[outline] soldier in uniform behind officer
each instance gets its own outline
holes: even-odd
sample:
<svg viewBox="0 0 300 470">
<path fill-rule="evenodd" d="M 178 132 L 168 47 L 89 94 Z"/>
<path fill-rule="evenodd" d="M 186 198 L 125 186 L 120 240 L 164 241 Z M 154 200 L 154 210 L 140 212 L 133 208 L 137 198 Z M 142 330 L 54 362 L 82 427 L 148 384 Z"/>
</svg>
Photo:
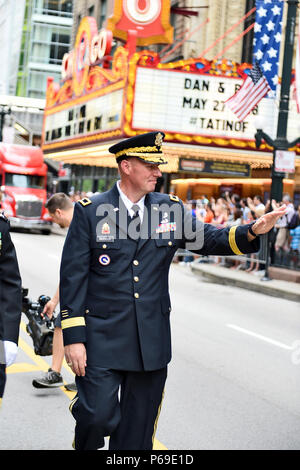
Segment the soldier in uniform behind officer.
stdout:
<svg viewBox="0 0 300 470">
<path fill-rule="evenodd" d="M 152 450 L 167 374 L 167 366 L 171 359 L 170 313 L 171 309 L 168 284 L 169 267 L 177 249 L 186 247 L 198 254 L 227 255 L 257 252 L 259 248 L 259 235 L 270 230 L 285 208 L 267 214 L 253 224 L 221 229 L 202 223 L 185 210 L 183 204 L 177 197 L 154 192 L 157 180 L 161 175 L 159 165 L 166 163 L 162 150 L 163 133 L 151 132 L 121 141 L 109 149 L 116 157 L 121 179 L 106 193 L 83 199 L 75 204 L 74 215 L 64 246 L 60 274 L 60 291 L 62 324 L 66 360 L 76 375 L 77 395 L 71 403 L 70 409 L 76 421 L 74 446 L 75 450 L 91 450 L 103 447 L 105 436 L 110 436 L 109 450 Z"/>
<path fill-rule="evenodd" d="M 19 328 L 21 316 L 22 304 L 21 281 L 15 249 L 10 236 L 8 219 L 0 212 L 0 405 L 3 397 L 6 379 L 6 367 L 10 366 L 16 358 L 18 345 Z"/>
</svg>

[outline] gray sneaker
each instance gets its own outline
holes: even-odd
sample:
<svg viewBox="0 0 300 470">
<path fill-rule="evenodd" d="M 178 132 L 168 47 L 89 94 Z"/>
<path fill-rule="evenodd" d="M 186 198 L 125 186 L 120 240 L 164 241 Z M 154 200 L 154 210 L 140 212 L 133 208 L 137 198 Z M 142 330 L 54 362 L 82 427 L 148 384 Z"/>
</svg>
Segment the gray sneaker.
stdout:
<svg viewBox="0 0 300 470">
<path fill-rule="evenodd" d="M 49 368 L 48 372 L 46 372 L 44 376 L 39 379 L 35 379 L 32 381 L 32 385 L 36 388 L 53 388 L 63 386 L 63 379 L 61 374 Z"/>
</svg>

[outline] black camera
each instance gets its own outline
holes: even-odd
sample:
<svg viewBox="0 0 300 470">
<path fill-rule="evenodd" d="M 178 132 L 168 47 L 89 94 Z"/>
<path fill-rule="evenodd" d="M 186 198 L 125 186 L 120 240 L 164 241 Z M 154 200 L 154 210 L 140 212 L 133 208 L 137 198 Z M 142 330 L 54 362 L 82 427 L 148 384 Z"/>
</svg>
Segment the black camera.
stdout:
<svg viewBox="0 0 300 470">
<path fill-rule="evenodd" d="M 22 287 L 22 310 L 28 319 L 29 320 L 26 326 L 26 330 L 33 340 L 35 354 L 42 356 L 52 355 L 54 326 L 54 320 L 48 318 L 45 314 L 45 318 L 41 315 L 46 304 L 50 299 L 50 297 L 44 295 L 40 295 L 37 302 L 32 302 L 28 296 L 28 289 Z"/>
</svg>

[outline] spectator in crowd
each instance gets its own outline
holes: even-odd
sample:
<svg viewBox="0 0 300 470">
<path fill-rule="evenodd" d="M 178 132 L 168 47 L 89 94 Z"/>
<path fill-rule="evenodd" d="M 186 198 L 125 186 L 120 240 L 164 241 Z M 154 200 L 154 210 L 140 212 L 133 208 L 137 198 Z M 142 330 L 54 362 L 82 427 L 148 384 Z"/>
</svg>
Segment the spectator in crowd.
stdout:
<svg viewBox="0 0 300 470">
<path fill-rule="evenodd" d="M 275 243 L 275 252 L 277 256 L 277 261 L 282 262 L 284 255 L 286 255 L 289 250 L 289 228 L 288 226 L 295 211 L 294 206 L 291 201 L 290 195 L 286 194 L 283 196 L 282 203 L 277 203 L 273 199 L 272 204 L 272 208 L 281 206 L 282 204 L 286 204 L 286 214 L 278 220 L 275 226 L 277 233 Z"/>
<path fill-rule="evenodd" d="M 205 206 L 206 213 L 205 214 L 204 219 L 204 223 L 212 223 L 215 217 L 215 214 L 212 208 L 212 205 L 209 201 Z"/>
<path fill-rule="evenodd" d="M 263 200 L 261 196 L 260 195 L 256 195 L 255 197 L 254 195 L 253 201 L 249 196 L 247 199 L 248 207 L 255 212 L 255 213 L 257 217 L 261 217 L 265 212 L 265 205 L 263 204 Z"/>
<path fill-rule="evenodd" d="M 300 224 L 295 228 L 290 230 L 291 241 L 290 244 L 291 261 L 292 267 L 296 268 L 300 267 L 300 260 L 299 256 L 300 250 Z M 300 206 L 298 206 L 298 210 L 299 208 Z"/>
<path fill-rule="evenodd" d="M 243 198 L 240 200 L 240 204 L 242 209 L 242 215 L 243 221 L 244 221 L 248 220 L 249 216 L 249 213 L 251 216 L 251 209 L 248 207 L 247 198 Z"/>
</svg>

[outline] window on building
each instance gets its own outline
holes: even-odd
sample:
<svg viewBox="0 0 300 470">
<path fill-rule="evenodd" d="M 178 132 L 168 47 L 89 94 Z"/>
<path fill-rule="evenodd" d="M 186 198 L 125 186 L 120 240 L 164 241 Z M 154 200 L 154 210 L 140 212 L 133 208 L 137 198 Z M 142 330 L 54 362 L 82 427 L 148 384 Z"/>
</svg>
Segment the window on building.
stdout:
<svg viewBox="0 0 300 470">
<path fill-rule="evenodd" d="M 34 11 L 40 14 L 60 16 L 71 16 L 73 7 L 71 0 L 34 0 Z"/>
<path fill-rule="evenodd" d="M 69 29 L 63 26 L 46 24 L 42 23 L 40 24 L 34 24 L 32 31 L 32 44 L 30 54 L 30 60 L 33 62 L 46 63 L 50 64 L 61 65 L 64 54 L 68 52 L 70 47 L 70 34 Z"/>
<path fill-rule="evenodd" d="M 100 12 L 98 21 L 98 25 L 99 29 L 103 28 L 104 27 L 104 23 L 106 19 L 107 13 L 107 0 L 102 0 L 100 6 Z"/>
<path fill-rule="evenodd" d="M 95 10 L 95 9 L 94 5 L 93 5 L 89 7 L 88 10 L 88 16 L 92 16 L 93 18 Z"/>
</svg>

